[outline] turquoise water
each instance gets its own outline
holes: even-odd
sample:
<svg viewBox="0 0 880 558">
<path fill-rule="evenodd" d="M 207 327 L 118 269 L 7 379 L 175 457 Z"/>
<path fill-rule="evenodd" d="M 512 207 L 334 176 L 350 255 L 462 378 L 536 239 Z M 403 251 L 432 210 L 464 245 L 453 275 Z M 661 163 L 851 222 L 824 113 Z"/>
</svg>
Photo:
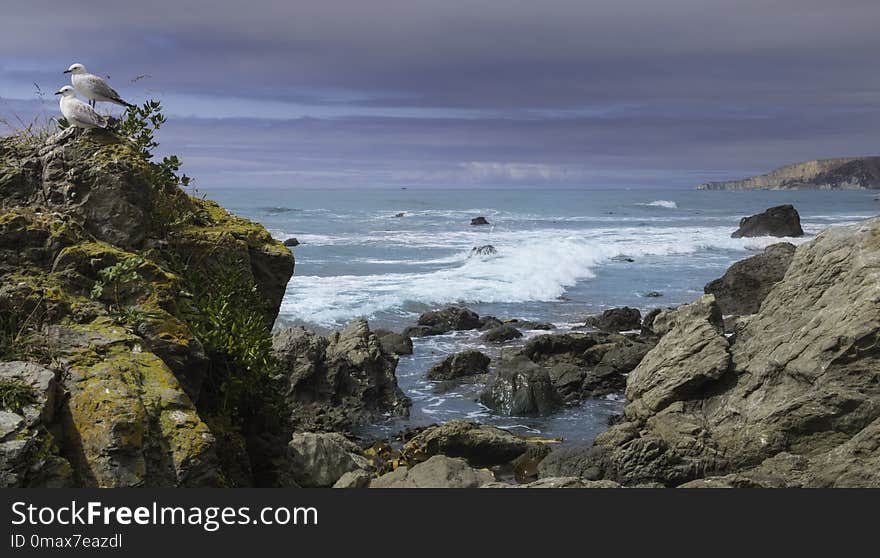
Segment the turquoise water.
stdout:
<svg viewBox="0 0 880 558">
<path fill-rule="evenodd" d="M 774 205 L 791 203 L 799 210 L 807 237 L 790 241 L 802 243 L 826 227 L 849 223 L 880 214 L 879 194 L 865 191 L 723 192 L 643 189 L 621 190 L 432 190 L 428 189 L 313 190 L 225 189 L 206 192 L 235 213 L 262 222 L 277 239 L 297 237 L 296 270 L 283 303 L 278 324 L 301 323 L 318 330 L 336 329 L 356 316 L 366 316 L 374 326 L 399 330 L 413 324 L 421 311 L 462 302 L 480 314 L 553 322 L 561 331 L 582 323 L 585 317 L 610 307 L 628 305 L 646 310 L 690 301 L 700 296 L 704 284 L 721 275 L 732 262 L 751 255 L 780 238 L 730 239 L 740 218 Z M 605 427 L 607 417 L 619 410 L 623 402 L 613 397 L 590 401 L 548 418 L 496 417 L 475 400 L 481 385 L 440 386 L 424 379 L 426 368 L 447 354 L 475 346 L 497 356 L 496 348 L 481 347 L 474 333 L 463 333 L 416 340 L 416 355 L 402 358 L 397 372 L 401 386 L 414 401 L 411 420 L 376 426 L 382 430 L 465 417 L 527 432 L 587 443 Z M 471 256 L 472 247 L 492 244 L 498 253 L 487 256 Z M 483 214 L 492 225 L 472 227 L 469 219 Z M 643 296 L 653 291 L 663 294 L 658 298 Z"/>
</svg>

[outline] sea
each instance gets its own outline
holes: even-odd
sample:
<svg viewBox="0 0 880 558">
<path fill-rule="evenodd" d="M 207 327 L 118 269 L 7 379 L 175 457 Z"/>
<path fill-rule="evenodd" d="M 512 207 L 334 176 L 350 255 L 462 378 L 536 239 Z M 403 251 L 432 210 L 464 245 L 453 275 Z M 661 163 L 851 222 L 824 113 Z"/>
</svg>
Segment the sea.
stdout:
<svg viewBox="0 0 880 558">
<path fill-rule="evenodd" d="M 453 304 L 465 305 L 479 314 L 552 323 L 561 332 L 583 325 L 587 317 L 612 307 L 631 306 L 646 311 L 691 302 L 700 296 L 706 283 L 722 275 L 729 265 L 783 239 L 800 245 L 828 227 L 853 223 L 880 214 L 877 191 L 714 191 L 637 189 L 426 189 L 417 187 L 388 189 L 266 189 L 241 187 L 203 191 L 234 213 L 262 223 L 278 240 L 297 238 L 295 274 L 288 285 L 276 327 L 298 324 L 322 332 L 339 329 L 355 317 L 367 317 L 372 327 L 399 331 L 415 323 L 420 313 Z M 618 395 L 592 399 L 548 417 L 517 417 L 497 415 L 479 403 L 480 382 L 438 383 L 425 378 L 429 367 L 450 354 L 474 347 L 497 359 L 501 348 L 480 343 L 479 332 L 458 332 L 446 335 L 414 339 L 414 355 L 400 357 L 397 373 L 399 385 L 414 403 L 409 419 L 387 419 L 364 429 L 364 436 L 387 436 L 399 430 L 458 418 L 491 424 L 526 435 L 562 439 L 567 443 L 586 444 L 608 427 L 609 418 L 621 412 L 624 400 Z M 792 204 L 799 211 L 806 237 L 731 239 L 741 218 L 779 204 Z M 471 218 L 485 216 L 490 225 L 471 226 Z M 492 245 L 494 254 L 476 254 L 473 248 Z M 547 331 L 527 331 L 521 342 Z"/>
</svg>

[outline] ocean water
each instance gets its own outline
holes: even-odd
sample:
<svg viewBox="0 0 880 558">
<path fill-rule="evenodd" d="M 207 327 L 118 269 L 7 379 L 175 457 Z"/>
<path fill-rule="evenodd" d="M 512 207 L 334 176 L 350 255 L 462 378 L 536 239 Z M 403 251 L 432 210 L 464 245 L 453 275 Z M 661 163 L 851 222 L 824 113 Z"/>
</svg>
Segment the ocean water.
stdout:
<svg viewBox="0 0 880 558">
<path fill-rule="evenodd" d="M 277 239 L 297 238 L 295 274 L 287 288 L 278 325 L 299 324 L 322 331 L 339 328 L 354 317 L 367 316 L 372 326 L 400 330 L 414 323 L 421 312 L 460 302 L 482 315 L 552 322 L 561 332 L 583 323 L 586 317 L 613 306 L 632 305 L 646 312 L 657 306 L 672 306 L 697 299 L 706 283 L 722 274 L 730 264 L 759 251 L 779 238 L 730 239 L 741 218 L 775 205 L 791 203 L 799 210 L 806 237 L 789 240 L 799 245 L 827 227 L 850 223 L 880 214 L 877 193 L 861 191 L 724 192 L 642 189 L 619 190 L 477 189 L 458 190 L 444 189 L 278 190 L 244 188 L 207 191 L 208 195 L 238 214 L 263 223 Z M 608 417 L 621 411 L 623 400 L 615 396 L 591 400 L 550 417 L 537 418 L 497 416 L 477 402 L 481 383 L 441 384 L 425 379 L 427 368 L 447 355 L 473 346 L 497 357 L 499 348 L 481 346 L 477 332 L 458 332 L 450 335 L 416 339 L 414 356 L 400 358 L 397 380 L 414 402 L 409 420 L 390 420 L 369 428 L 367 434 L 388 433 L 401 428 L 463 418 L 489 423 L 527 434 L 564 438 L 567 442 L 586 443 L 607 427 Z M 498 251 L 493 255 L 472 255 L 472 248 L 491 244 Z M 492 223 L 488 226 L 470 226 L 471 218 L 483 215 Z M 526 339 L 546 332 L 526 332 Z"/>
</svg>

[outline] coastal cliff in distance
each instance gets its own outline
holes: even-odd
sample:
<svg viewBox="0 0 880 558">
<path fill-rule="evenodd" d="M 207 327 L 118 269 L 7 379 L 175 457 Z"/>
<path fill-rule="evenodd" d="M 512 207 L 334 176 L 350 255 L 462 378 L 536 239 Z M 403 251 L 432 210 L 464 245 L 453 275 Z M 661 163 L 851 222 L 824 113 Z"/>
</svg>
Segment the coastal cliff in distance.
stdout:
<svg viewBox="0 0 880 558">
<path fill-rule="evenodd" d="M 867 189 L 880 189 L 880 156 L 812 160 L 782 167 L 766 174 L 740 180 L 709 182 L 699 185 L 696 189 L 703 190 L 760 190 L 815 189 L 827 190 L 846 189 L 850 190 Z"/>
</svg>

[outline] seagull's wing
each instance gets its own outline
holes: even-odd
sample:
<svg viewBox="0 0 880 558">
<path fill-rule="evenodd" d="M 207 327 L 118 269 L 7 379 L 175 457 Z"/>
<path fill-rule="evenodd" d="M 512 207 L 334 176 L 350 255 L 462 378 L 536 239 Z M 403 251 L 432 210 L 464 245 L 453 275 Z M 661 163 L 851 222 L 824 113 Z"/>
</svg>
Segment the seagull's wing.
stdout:
<svg viewBox="0 0 880 558">
<path fill-rule="evenodd" d="M 121 100 L 120 95 L 113 88 L 109 86 L 103 78 L 92 74 L 89 74 L 82 77 L 82 82 L 85 88 L 97 95 L 114 100 Z"/>
<path fill-rule="evenodd" d="M 70 112 L 69 117 L 81 123 L 102 128 L 106 126 L 106 120 L 87 104 L 75 99 L 75 101 L 68 103 L 67 107 Z"/>
</svg>

